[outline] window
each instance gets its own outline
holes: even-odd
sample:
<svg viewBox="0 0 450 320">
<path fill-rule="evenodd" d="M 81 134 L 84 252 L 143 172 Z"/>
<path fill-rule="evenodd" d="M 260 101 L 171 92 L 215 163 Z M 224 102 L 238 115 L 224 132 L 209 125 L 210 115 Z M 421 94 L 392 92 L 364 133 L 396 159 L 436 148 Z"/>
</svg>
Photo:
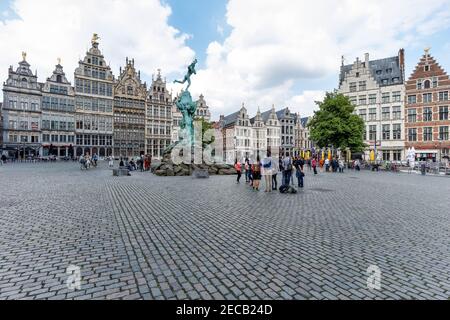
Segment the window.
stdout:
<svg viewBox="0 0 450 320">
<path fill-rule="evenodd" d="M 422 88 L 422 79 L 418 79 L 420 80 L 417 80 L 416 85 L 417 90 L 421 90 Z"/>
<path fill-rule="evenodd" d="M 408 141 L 412 141 L 411 142 L 417 141 L 417 129 L 415 128 L 412 128 L 408 129 Z"/>
<path fill-rule="evenodd" d="M 43 134 L 42 137 L 42 141 L 45 142 L 50 142 L 50 135 L 48 134 Z"/>
<path fill-rule="evenodd" d="M 425 122 L 432 121 L 432 108 L 430 107 L 425 107 L 423 110 L 423 121 Z"/>
<path fill-rule="evenodd" d="M 22 130 L 28 130 L 28 121 L 20 121 L 19 124 L 19 129 Z"/>
<path fill-rule="evenodd" d="M 356 82 L 351 82 L 350 85 L 350 92 L 355 92 L 357 91 L 357 87 Z"/>
<path fill-rule="evenodd" d="M 390 107 L 383 107 L 382 110 L 382 120 L 389 120 L 390 118 Z"/>
<path fill-rule="evenodd" d="M 376 125 L 370 125 L 369 128 L 369 140 L 374 141 L 376 140 L 377 131 L 376 129 Z"/>
<path fill-rule="evenodd" d="M 376 104 L 376 94 L 370 94 L 369 97 L 369 104 Z"/>
<path fill-rule="evenodd" d="M 367 111 L 366 109 L 363 109 L 359 110 L 359 115 L 363 121 L 366 121 L 367 117 Z"/>
<path fill-rule="evenodd" d="M 430 80 L 426 80 L 424 83 L 424 89 L 430 89 L 431 85 L 431 84 Z"/>
<path fill-rule="evenodd" d="M 432 141 L 433 139 L 433 134 L 432 129 L 434 128 L 430 127 L 424 127 L 423 132 L 423 141 Z"/>
<path fill-rule="evenodd" d="M 416 120 L 417 116 L 416 109 L 408 109 L 408 122 L 411 123 L 415 123 L 417 119 Z"/>
<path fill-rule="evenodd" d="M 382 152 L 383 154 L 383 161 L 390 161 L 390 151 L 384 151 Z"/>
<path fill-rule="evenodd" d="M 366 81 L 360 81 L 359 84 L 359 91 L 365 91 L 366 89 Z"/>
<path fill-rule="evenodd" d="M 394 150 L 393 153 L 393 161 L 401 161 L 401 157 L 402 151 L 400 150 Z"/>
<path fill-rule="evenodd" d="M 424 67 L 424 71 L 428 72 L 429 70 L 430 72 L 430 66 L 429 65 L 425 65 Z"/>
<path fill-rule="evenodd" d="M 349 96 L 350 103 L 354 105 L 358 104 L 357 103 L 357 97 L 355 96 L 351 96 L 350 98 Z"/>
<path fill-rule="evenodd" d="M 393 140 L 401 140 L 401 124 L 394 124 L 393 127 Z"/>
<path fill-rule="evenodd" d="M 439 101 L 448 101 L 448 91 L 443 91 L 445 92 L 439 92 Z"/>
<path fill-rule="evenodd" d="M 367 97 L 365 96 L 360 96 L 359 99 L 359 105 L 366 105 L 367 103 Z"/>
<path fill-rule="evenodd" d="M 442 126 L 440 127 L 439 128 L 439 139 L 442 140 L 449 140 L 449 127 L 447 126 Z"/>
<path fill-rule="evenodd" d="M 376 120 L 377 116 L 376 108 L 370 108 L 369 111 L 369 121 L 373 121 Z"/>
<path fill-rule="evenodd" d="M 437 77 L 433 77 L 432 80 L 432 84 L 433 88 L 437 88 L 438 86 L 438 79 Z"/>
<path fill-rule="evenodd" d="M 449 106 L 442 106 L 440 107 L 439 108 L 439 120 L 447 120 L 449 119 L 448 114 L 449 114 L 448 107 Z"/>
<path fill-rule="evenodd" d="M 414 95 L 409 95 L 408 98 L 408 104 L 415 104 L 417 100 L 416 96 Z"/>
<path fill-rule="evenodd" d="M 425 93 L 427 94 L 423 94 L 423 103 L 428 103 L 432 102 L 432 93 Z"/>
<path fill-rule="evenodd" d="M 401 102 L 401 92 L 399 91 L 395 92 L 392 93 L 392 98 L 393 102 Z"/>
<path fill-rule="evenodd" d="M 390 140 L 390 125 L 388 124 L 382 126 L 382 130 L 383 140 Z"/>
<path fill-rule="evenodd" d="M 400 120 L 401 118 L 401 107 L 399 106 L 394 106 L 393 109 L 392 116 L 393 120 Z"/>
<path fill-rule="evenodd" d="M 390 93 L 383 93 L 382 96 L 382 103 L 389 103 L 390 101 Z"/>
</svg>

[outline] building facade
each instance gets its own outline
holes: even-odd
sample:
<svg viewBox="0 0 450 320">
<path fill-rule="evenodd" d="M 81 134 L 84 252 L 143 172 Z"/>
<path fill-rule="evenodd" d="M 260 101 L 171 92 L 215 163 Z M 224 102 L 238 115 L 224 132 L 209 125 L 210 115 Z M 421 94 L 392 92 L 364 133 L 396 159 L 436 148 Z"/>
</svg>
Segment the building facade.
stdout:
<svg viewBox="0 0 450 320">
<path fill-rule="evenodd" d="M 351 65 L 346 65 L 342 62 L 339 86 L 339 92 L 349 97 L 351 102 L 356 106 L 355 111 L 365 122 L 364 142 L 369 146 L 365 152 L 364 156 L 367 161 L 371 150 L 376 151 L 376 158 L 380 160 L 391 161 L 405 160 L 405 133 L 404 129 L 405 109 L 405 65 L 404 50 L 400 49 L 398 56 L 377 60 L 370 60 L 366 53 L 364 62 L 358 59 Z"/>
<path fill-rule="evenodd" d="M 43 156 L 53 155 L 59 157 L 71 157 L 74 155 L 75 135 L 75 95 L 73 87 L 66 77 L 59 60 L 52 75 L 42 87 L 42 116 L 41 120 L 42 140 L 42 145 L 40 153 Z"/>
<path fill-rule="evenodd" d="M 202 93 L 199 97 L 199 100 L 196 101 L 197 106 L 196 115 L 197 118 L 203 118 L 206 122 L 210 122 L 211 120 L 211 116 L 209 107 L 204 99 L 204 97 Z"/>
<path fill-rule="evenodd" d="M 244 104 L 243 103 L 241 109 L 237 112 L 233 113 L 229 115 L 220 117 L 220 127 L 222 132 L 224 152 L 224 160 L 228 163 L 234 163 L 235 158 L 241 161 L 245 158 L 253 156 L 252 137 L 252 125 Z"/>
<path fill-rule="evenodd" d="M 76 134 L 76 157 L 83 154 L 98 155 L 101 157 L 113 155 L 113 95 L 114 77 L 99 48 L 98 36 L 94 34 L 91 43 L 92 45 L 83 60 L 79 61 L 79 66 L 75 71 L 75 86 L 76 126 L 75 130 Z"/>
<path fill-rule="evenodd" d="M 252 128 L 251 133 L 252 140 L 251 138 L 252 153 L 253 155 L 262 159 L 266 156 L 267 146 L 267 131 L 266 126 L 259 108 L 258 108 L 256 116 L 251 119 Z"/>
<path fill-rule="evenodd" d="M 2 108 L 3 124 L 3 152 L 12 158 L 23 159 L 29 156 L 39 156 L 39 152 L 41 147 L 41 126 L 40 128 L 42 95 L 40 85 L 37 80 L 37 75 L 30 70 L 30 65 L 26 60 L 26 53 L 23 53 L 21 62 L 15 71 L 11 65 L 8 71 L 8 78 L 3 85 L 3 104 Z"/>
<path fill-rule="evenodd" d="M 289 108 L 285 108 L 278 111 L 277 116 L 280 122 L 281 128 L 281 139 L 280 156 L 294 156 L 295 140 L 295 131 L 296 115 L 289 110 Z"/>
<path fill-rule="evenodd" d="M 308 117 L 301 117 L 300 114 L 296 114 L 295 130 L 295 140 L 294 155 L 298 157 L 301 153 L 301 151 L 311 151 L 314 146 L 310 139 L 309 130 L 307 126 L 308 122 L 310 118 Z"/>
<path fill-rule="evenodd" d="M 262 116 L 266 129 L 266 133 L 267 143 L 266 141 L 267 150 L 271 152 L 272 156 L 276 156 L 280 153 L 281 139 L 281 124 L 277 116 L 274 105 L 273 105 L 271 109 L 263 113 Z"/>
<path fill-rule="evenodd" d="M 173 122 L 172 113 L 173 103 L 172 94 L 168 92 L 166 85 L 166 81 L 162 79 L 160 69 L 155 80 L 154 77 L 148 95 L 146 109 L 146 115 L 145 119 L 146 123 L 145 139 L 146 143 L 146 153 L 157 159 L 161 159 L 163 155 L 164 150 L 169 147 L 172 141 L 172 128 Z"/>
<path fill-rule="evenodd" d="M 136 71 L 134 64 L 134 59 L 130 60 L 126 57 L 126 65 L 124 69 L 120 68 L 120 74 L 114 88 L 114 121 L 113 125 L 114 129 L 114 136 L 113 140 L 114 146 L 114 155 L 117 157 L 135 157 L 145 153 L 145 116 L 147 93 L 146 84 L 142 83 L 140 76 L 140 71 Z"/>
<path fill-rule="evenodd" d="M 406 110 L 406 134 L 407 138 L 406 147 L 414 147 L 416 150 L 416 158 L 423 161 L 427 160 L 442 161 L 443 157 L 448 156 L 450 147 L 449 132 L 450 123 L 449 116 L 449 104 L 450 80 L 448 75 L 445 71 L 429 53 L 429 49 L 426 49 L 424 54 L 421 58 L 412 74 L 406 83 L 406 95 L 407 99 Z"/>
</svg>

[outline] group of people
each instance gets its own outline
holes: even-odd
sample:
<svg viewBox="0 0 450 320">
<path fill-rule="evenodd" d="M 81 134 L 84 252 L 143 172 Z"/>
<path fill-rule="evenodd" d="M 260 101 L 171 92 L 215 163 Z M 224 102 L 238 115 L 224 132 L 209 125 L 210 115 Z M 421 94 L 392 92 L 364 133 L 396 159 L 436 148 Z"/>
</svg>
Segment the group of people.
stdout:
<svg viewBox="0 0 450 320">
<path fill-rule="evenodd" d="M 276 159 L 273 158 L 270 152 L 267 152 L 266 156 L 262 159 L 258 156 L 255 161 L 246 157 L 243 161 L 243 163 L 236 159 L 234 166 L 237 172 L 237 183 L 239 183 L 243 173 L 244 173 L 246 182 L 254 191 L 259 191 L 262 178 L 264 176 L 265 186 L 265 192 L 270 192 L 278 190 L 278 174 L 281 173 L 282 175 L 280 191 L 286 190 L 289 186 L 294 185 L 294 175 L 297 179 L 297 184 L 299 188 L 303 188 L 305 174 L 304 170 L 305 162 L 302 157 L 294 157 L 286 156 L 282 158 Z"/>
<path fill-rule="evenodd" d="M 129 160 L 128 158 L 120 158 L 119 167 L 128 169 L 130 171 L 136 171 L 138 170 L 142 172 L 147 171 L 149 171 L 151 167 L 151 156 L 147 155 L 141 155 L 141 156 L 134 159 Z"/>
<path fill-rule="evenodd" d="M 98 156 L 99 155 L 95 154 L 91 157 L 88 153 L 83 156 L 84 155 L 80 155 L 79 160 L 79 161 L 82 171 L 83 169 L 87 170 L 91 168 L 91 166 L 97 167 L 98 157 Z"/>
</svg>

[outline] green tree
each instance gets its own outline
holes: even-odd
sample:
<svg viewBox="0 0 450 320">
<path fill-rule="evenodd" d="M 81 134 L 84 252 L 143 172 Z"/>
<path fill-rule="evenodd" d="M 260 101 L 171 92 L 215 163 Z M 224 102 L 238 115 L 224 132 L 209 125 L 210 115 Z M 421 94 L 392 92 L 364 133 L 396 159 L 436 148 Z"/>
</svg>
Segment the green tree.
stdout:
<svg viewBox="0 0 450 320">
<path fill-rule="evenodd" d="M 320 109 L 315 113 L 308 125 L 310 132 L 311 140 L 315 142 L 320 148 L 331 147 L 343 149 L 349 148 L 352 152 L 362 152 L 366 146 L 363 141 L 364 121 L 357 115 L 353 113 L 355 108 L 347 97 L 334 91 L 335 92 L 327 92 L 323 102 L 316 102 Z"/>
</svg>

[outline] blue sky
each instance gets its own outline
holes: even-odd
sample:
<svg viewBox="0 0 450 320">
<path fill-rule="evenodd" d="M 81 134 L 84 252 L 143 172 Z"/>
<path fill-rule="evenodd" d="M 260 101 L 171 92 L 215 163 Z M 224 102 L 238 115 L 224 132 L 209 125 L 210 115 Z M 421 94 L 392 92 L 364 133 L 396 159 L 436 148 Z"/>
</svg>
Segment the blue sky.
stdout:
<svg viewBox="0 0 450 320">
<path fill-rule="evenodd" d="M 212 110 L 213 118 L 236 111 L 244 103 L 253 116 L 259 106 L 264 111 L 274 103 L 277 109 L 286 106 L 304 115 L 311 115 L 315 107 L 314 101 L 322 98 L 325 92 L 337 87 L 341 55 L 345 55 L 346 63 L 353 63 L 356 57 L 363 58 L 368 51 L 372 60 L 396 55 L 402 46 L 406 51 L 406 77 L 411 74 L 425 47 L 431 47 L 431 53 L 446 70 L 450 70 L 450 0 L 427 0 L 427 5 L 423 6 L 423 0 L 349 0 L 345 1 L 325 0 L 301 0 L 281 2 L 277 0 L 128 0 L 119 1 L 101 0 L 0 0 L 0 78 L 6 79 L 8 65 L 16 64 L 22 51 L 27 51 L 32 68 L 38 70 L 42 82 L 51 73 L 56 57 L 61 57 L 69 80 L 73 82 L 73 72 L 88 46 L 93 31 L 101 35 L 101 49 L 116 75 L 126 56 L 135 58 L 137 67 L 142 71 L 143 79 L 148 82 L 157 69 L 161 68 L 172 90 L 177 93 L 182 87 L 171 83 L 173 79 L 183 77 L 186 66 L 195 57 L 199 59 L 198 71 L 191 88 L 193 95 L 203 93 Z M 14 1 L 17 5 L 20 17 L 9 8 Z M 174 33 L 172 27 L 180 32 Z"/>
<path fill-rule="evenodd" d="M 226 0 L 193 0 L 189 1 L 183 0 L 164 0 L 163 3 L 167 3 L 172 9 L 172 14 L 169 18 L 169 23 L 176 28 L 192 36 L 186 43 L 194 50 L 199 61 L 199 66 L 204 68 L 206 59 L 206 51 L 210 42 L 215 41 L 222 41 L 229 34 L 230 28 L 226 22 Z M 218 30 L 222 27 L 222 33 Z"/>
</svg>

